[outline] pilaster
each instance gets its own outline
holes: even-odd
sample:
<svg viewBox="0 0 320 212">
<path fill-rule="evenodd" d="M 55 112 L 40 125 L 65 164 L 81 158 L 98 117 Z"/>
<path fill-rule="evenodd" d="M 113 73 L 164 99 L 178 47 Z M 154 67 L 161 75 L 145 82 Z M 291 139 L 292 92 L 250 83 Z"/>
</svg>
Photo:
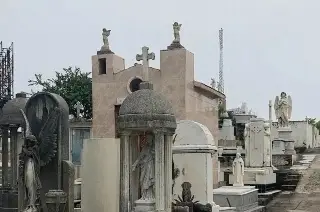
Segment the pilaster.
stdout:
<svg viewBox="0 0 320 212">
<path fill-rule="evenodd" d="M 128 212 L 130 207 L 130 169 L 130 152 L 129 154 L 130 148 L 129 149 L 130 142 L 129 144 L 130 138 L 130 132 L 121 132 L 120 142 L 120 164 L 121 168 L 120 175 L 120 212 Z"/>
<path fill-rule="evenodd" d="M 164 151 L 164 133 L 161 131 L 156 130 L 158 131 L 154 131 L 155 139 L 155 193 L 156 211 L 164 211 L 165 209 L 165 180 L 164 159 L 165 158 Z"/>
</svg>

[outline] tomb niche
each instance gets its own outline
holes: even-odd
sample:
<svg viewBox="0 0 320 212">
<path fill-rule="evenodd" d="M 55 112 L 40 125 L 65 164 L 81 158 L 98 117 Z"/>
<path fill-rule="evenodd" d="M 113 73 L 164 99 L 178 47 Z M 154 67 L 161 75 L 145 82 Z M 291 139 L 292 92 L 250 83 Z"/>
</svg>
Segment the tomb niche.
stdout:
<svg viewBox="0 0 320 212">
<path fill-rule="evenodd" d="M 135 211 L 160 211 L 171 212 L 172 196 L 172 137 L 175 131 L 177 125 L 171 104 L 161 95 L 153 91 L 151 82 L 141 82 L 139 90 L 132 93 L 125 99 L 120 108 L 118 119 L 118 125 L 120 136 L 120 159 L 120 212 Z M 133 157 L 135 149 L 134 147 L 138 144 L 137 137 L 142 139 L 144 144 L 141 151 L 136 158 Z"/>
<path fill-rule="evenodd" d="M 25 110 L 25 106 L 27 101 L 26 94 L 24 93 L 17 93 L 15 98 L 9 101 L 4 105 L 2 109 L 2 113 L 0 121 L 2 145 L 2 168 L 1 181 L 0 199 L 3 201 L 0 201 L 0 212 L 2 209 L 9 208 L 14 212 L 14 208 L 17 208 L 18 199 L 17 182 L 18 163 L 17 161 L 23 141 L 20 137 L 18 132 L 18 128 L 24 124 L 24 119 L 22 115 L 20 109 Z"/>
</svg>

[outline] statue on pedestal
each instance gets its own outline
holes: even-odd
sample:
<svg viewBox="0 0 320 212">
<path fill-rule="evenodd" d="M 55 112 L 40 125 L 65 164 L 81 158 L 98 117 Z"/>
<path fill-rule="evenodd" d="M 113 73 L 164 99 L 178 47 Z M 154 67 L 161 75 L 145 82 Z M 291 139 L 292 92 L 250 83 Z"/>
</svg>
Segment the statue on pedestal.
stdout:
<svg viewBox="0 0 320 212">
<path fill-rule="evenodd" d="M 244 172 L 244 162 L 242 158 L 240 153 L 237 153 L 236 156 L 235 160 L 233 162 L 233 174 L 235 179 L 234 182 L 233 186 L 244 186 L 243 180 Z"/>
<path fill-rule="evenodd" d="M 102 31 L 103 43 L 104 44 L 103 47 L 105 49 L 110 49 L 109 46 L 108 38 L 110 35 L 111 30 L 106 30 L 104 27 Z"/>
<path fill-rule="evenodd" d="M 174 40 L 173 42 L 181 43 L 180 42 L 180 31 L 182 24 L 177 23 L 179 22 L 174 22 L 173 26 L 174 36 Z"/>
<path fill-rule="evenodd" d="M 179 22 L 174 22 L 173 27 L 174 40 L 172 41 L 171 45 L 167 47 L 170 50 L 182 48 L 184 48 L 180 43 L 180 31 L 182 24 L 177 23 Z"/>
<path fill-rule="evenodd" d="M 132 171 L 133 170 L 134 172 L 137 166 L 141 167 L 140 168 L 140 177 L 139 179 L 141 191 L 141 196 L 140 200 L 154 200 L 155 198 L 154 193 L 155 171 L 155 163 L 154 165 L 155 157 L 154 145 L 153 136 L 152 138 L 148 136 L 147 139 L 148 139 L 146 144 L 143 148 L 139 155 L 138 159 L 134 162 Z"/>
<path fill-rule="evenodd" d="M 41 187 L 40 176 L 40 166 L 44 166 L 51 161 L 54 156 L 55 156 L 57 144 L 57 134 L 55 134 L 56 127 L 58 122 L 59 112 L 60 112 L 58 108 L 55 108 L 50 114 L 48 118 L 44 123 L 38 136 L 38 137 L 32 134 L 30 125 L 28 120 L 23 110 L 21 111 L 25 120 L 25 142 L 19 155 L 19 171 L 20 175 L 19 183 L 22 189 L 18 192 L 23 192 L 25 198 L 23 201 L 24 205 L 23 212 L 36 212 L 41 211 L 39 207 L 45 208 L 45 201 L 40 198 L 40 192 Z"/>
<path fill-rule="evenodd" d="M 276 117 L 278 120 L 278 126 L 281 127 L 289 127 L 289 119 L 291 118 L 292 106 L 292 101 L 290 95 L 288 97 L 287 94 L 285 92 L 281 92 L 280 98 L 279 100 L 279 96 L 276 96 L 274 107 Z"/>
</svg>

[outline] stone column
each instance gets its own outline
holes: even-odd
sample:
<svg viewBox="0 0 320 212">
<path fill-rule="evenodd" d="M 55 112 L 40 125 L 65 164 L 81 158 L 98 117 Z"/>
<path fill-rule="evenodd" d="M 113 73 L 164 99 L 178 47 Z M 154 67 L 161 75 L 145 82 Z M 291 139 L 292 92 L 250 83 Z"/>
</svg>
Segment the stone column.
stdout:
<svg viewBox="0 0 320 212">
<path fill-rule="evenodd" d="M 155 206 L 156 211 L 164 211 L 165 209 L 165 183 L 164 178 L 165 180 L 164 160 L 164 134 L 161 130 L 156 130 L 155 132 L 154 130 L 155 140 L 155 196 L 156 208 Z"/>
<path fill-rule="evenodd" d="M 9 183 L 8 180 L 8 128 L 6 127 L 2 127 L 2 187 L 7 187 Z"/>
<path fill-rule="evenodd" d="M 18 158 L 17 149 L 17 130 L 18 128 L 15 124 L 14 126 L 10 126 L 10 146 L 11 170 L 11 182 L 12 188 L 17 188 L 17 170 L 18 172 L 17 166 L 18 168 L 17 161 L 17 156 Z"/>
<path fill-rule="evenodd" d="M 165 156 L 164 160 L 165 164 L 164 163 L 165 175 L 165 211 L 167 212 L 171 212 L 172 198 L 172 142 L 173 144 L 172 138 L 172 134 L 170 134 L 166 133 L 164 139 L 164 148 Z"/>
<path fill-rule="evenodd" d="M 129 149 L 130 143 L 130 132 L 126 131 L 120 133 L 120 185 L 120 212 L 128 212 L 131 207 L 130 204 L 130 170 L 131 172 L 130 163 L 130 147 Z"/>
</svg>

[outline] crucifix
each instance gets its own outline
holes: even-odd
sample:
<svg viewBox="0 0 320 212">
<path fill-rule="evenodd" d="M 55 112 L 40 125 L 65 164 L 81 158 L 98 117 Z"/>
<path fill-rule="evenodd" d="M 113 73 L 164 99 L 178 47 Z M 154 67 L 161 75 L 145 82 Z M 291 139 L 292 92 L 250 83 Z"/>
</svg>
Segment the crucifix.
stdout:
<svg viewBox="0 0 320 212">
<path fill-rule="evenodd" d="M 74 106 L 75 110 L 76 108 L 77 115 L 76 113 L 76 118 L 79 118 L 80 116 L 81 110 L 85 109 L 84 108 L 82 104 L 78 101 Z"/>
<path fill-rule="evenodd" d="M 149 60 L 155 60 L 155 54 L 153 52 L 149 53 L 149 47 L 144 46 L 143 48 L 142 46 L 142 54 L 138 54 L 136 55 L 136 59 L 137 61 L 141 61 L 142 59 L 143 71 L 143 81 L 145 82 L 149 81 L 148 71 L 149 65 Z"/>
</svg>

